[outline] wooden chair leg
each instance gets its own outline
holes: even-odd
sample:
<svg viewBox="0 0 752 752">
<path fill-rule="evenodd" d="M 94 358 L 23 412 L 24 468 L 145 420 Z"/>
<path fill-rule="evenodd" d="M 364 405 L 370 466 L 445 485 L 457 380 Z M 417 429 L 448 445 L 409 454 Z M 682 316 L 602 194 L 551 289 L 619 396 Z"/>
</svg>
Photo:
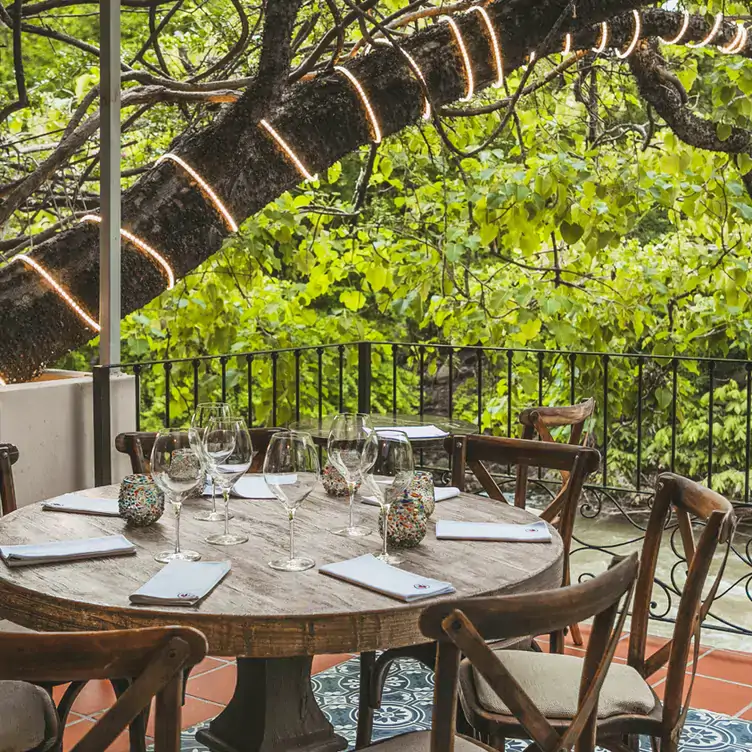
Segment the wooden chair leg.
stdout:
<svg viewBox="0 0 752 752">
<path fill-rule="evenodd" d="M 157 696 L 155 703 L 155 751 L 162 752 L 180 752 L 181 718 L 181 708 L 183 700 L 183 674 L 179 671 Z"/>
<path fill-rule="evenodd" d="M 578 647 L 584 644 L 579 624 L 574 624 L 569 627 L 573 642 Z"/>
<path fill-rule="evenodd" d="M 376 658 L 375 652 L 367 652 L 360 655 L 360 675 L 359 698 L 356 739 L 356 749 L 361 749 L 370 745 L 372 740 L 374 711 L 371 700 L 371 688 Z"/>
<path fill-rule="evenodd" d="M 146 752 L 146 736 L 149 713 L 148 707 L 132 721 L 128 728 L 130 752 Z M 129 680 L 124 680 L 114 679 L 110 681 L 117 698 L 120 697 L 129 687 L 131 683 Z"/>
<path fill-rule="evenodd" d="M 500 752 L 505 752 L 506 743 L 506 739 L 500 732 L 495 732 L 490 735 L 489 741 L 489 745 Z"/>
</svg>

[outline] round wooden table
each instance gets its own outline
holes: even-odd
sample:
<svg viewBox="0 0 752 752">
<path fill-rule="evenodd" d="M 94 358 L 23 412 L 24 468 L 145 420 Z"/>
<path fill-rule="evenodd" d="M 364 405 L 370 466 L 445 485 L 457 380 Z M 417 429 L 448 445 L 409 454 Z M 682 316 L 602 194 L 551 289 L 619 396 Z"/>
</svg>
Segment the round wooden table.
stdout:
<svg viewBox="0 0 752 752">
<path fill-rule="evenodd" d="M 208 507 L 209 501 L 200 499 L 185 502 L 181 524 L 182 547 L 201 551 L 205 560 L 231 560 L 232 570 L 219 586 L 196 607 L 132 607 L 128 597 L 162 567 L 152 557 L 174 542 L 174 517 L 169 509 L 160 521 L 149 528 L 131 528 L 121 519 L 44 511 L 37 503 L 0 519 L 0 543 L 6 545 L 123 534 L 138 548 L 134 556 L 11 569 L 0 563 L 0 616 L 36 630 L 95 630 L 178 624 L 196 627 L 206 635 L 211 655 L 239 657 L 236 692 L 227 707 L 197 738 L 216 752 L 280 752 L 293 749 L 308 752 L 333 752 L 345 748 L 345 740 L 336 735 L 313 698 L 310 682 L 312 656 L 324 653 L 355 653 L 426 643 L 418 628 L 419 613 L 431 600 L 408 604 L 321 574 L 315 569 L 300 573 L 281 573 L 266 566 L 268 561 L 285 554 L 288 542 L 286 514 L 276 501 L 231 500 L 232 527 L 250 533 L 249 543 L 226 548 L 211 546 L 203 541 L 219 524 L 196 521 L 192 512 Z M 404 552 L 404 569 L 452 583 L 458 592 L 445 598 L 537 591 L 561 585 L 563 554 L 562 540 L 554 530 L 552 544 L 437 541 L 430 521 L 428 534 L 419 547 Z M 312 556 L 318 565 L 347 559 L 379 549 L 379 534 L 356 539 L 339 537 L 328 532 L 346 519 L 347 501 L 327 496 L 321 488 L 306 501 L 296 515 L 296 542 L 299 553 Z M 438 504 L 433 518 L 517 522 L 537 520 L 531 513 L 481 497 L 464 494 Z M 376 528 L 378 509 L 360 504 L 362 518 Z M 83 491 L 90 496 L 117 497 L 117 486 Z"/>
</svg>

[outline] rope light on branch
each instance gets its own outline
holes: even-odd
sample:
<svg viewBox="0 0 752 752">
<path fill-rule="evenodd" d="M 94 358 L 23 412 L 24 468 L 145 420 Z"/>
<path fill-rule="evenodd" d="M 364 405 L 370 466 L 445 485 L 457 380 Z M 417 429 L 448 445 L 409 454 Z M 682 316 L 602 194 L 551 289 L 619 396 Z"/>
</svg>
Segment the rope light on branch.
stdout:
<svg viewBox="0 0 752 752">
<path fill-rule="evenodd" d="M 741 51 L 746 46 L 747 40 L 748 30 L 742 23 L 738 23 L 736 36 L 734 38 L 729 44 L 720 48 L 721 52 L 728 54 L 733 54 Z"/>
<path fill-rule="evenodd" d="M 565 42 L 563 51 L 562 55 L 569 55 L 571 51 L 572 42 L 571 33 L 567 33 L 565 37 Z"/>
<path fill-rule="evenodd" d="M 601 24 L 601 36 L 599 44 L 597 47 L 592 48 L 592 51 L 596 53 L 602 53 L 606 48 L 608 43 L 609 37 L 609 30 L 608 23 L 604 21 Z"/>
<path fill-rule="evenodd" d="M 661 37 L 658 37 L 659 41 L 665 44 L 678 44 L 682 40 L 688 29 L 690 18 L 689 12 L 685 10 L 683 13 L 683 22 L 678 33 L 676 37 L 670 40 L 667 40 Z"/>
<path fill-rule="evenodd" d="M 260 124 L 273 138 L 294 165 L 303 178 L 309 181 L 317 180 L 317 176 L 310 173 L 292 149 L 277 131 L 265 119 L 261 119 Z"/>
<path fill-rule="evenodd" d="M 461 53 L 466 76 L 466 94 L 460 101 L 467 101 L 471 100 L 474 94 L 474 78 L 471 60 L 460 29 L 455 20 L 451 17 L 447 17 L 447 21 L 453 33 L 457 45 Z"/>
<path fill-rule="evenodd" d="M 120 235 L 129 241 L 145 254 L 157 262 L 163 271 L 167 279 L 168 284 L 167 289 L 173 289 L 175 285 L 175 277 L 172 267 L 162 255 L 144 241 L 132 233 L 120 227 Z M 101 223 L 103 219 L 99 216 L 90 214 L 82 217 L 81 222 L 92 222 Z"/>
<path fill-rule="evenodd" d="M 490 17 L 486 9 L 480 6 L 475 6 L 469 11 L 479 13 L 482 17 L 490 39 L 495 65 L 497 72 L 497 81 L 492 85 L 496 88 L 503 86 L 504 81 L 503 62 L 500 43 L 497 34 Z"/>
<path fill-rule="evenodd" d="M 625 59 L 634 52 L 639 40 L 641 32 L 641 18 L 639 13 L 636 9 L 632 11 L 634 18 L 634 35 L 627 49 L 623 52 L 616 50 L 615 53 L 618 58 Z"/>
<path fill-rule="evenodd" d="M 716 15 L 714 23 L 708 35 L 703 40 L 698 43 L 687 43 L 688 48 L 689 47 L 698 49 L 706 46 L 715 39 L 721 27 L 723 20 L 723 14 L 720 12 Z"/>
<path fill-rule="evenodd" d="M 97 332 L 101 331 L 97 321 L 90 316 L 83 308 L 52 276 L 41 264 L 32 258 L 24 254 L 20 254 L 11 259 L 11 263 L 16 261 L 24 263 L 38 273 L 57 293 L 60 298 L 92 329 Z"/>
<path fill-rule="evenodd" d="M 167 153 L 157 160 L 156 165 L 168 160 L 173 162 L 178 165 L 193 178 L 223 218 L 228 228 L 232 232 L 238 232 L 238 226 L 228 210 L 208 183 L 199 175 L 197 171 L 188 164 L 180 157 L 171 153 Z"/>
<path fill-rule="evenodd" d="M 380 126 L 374 110 L 364 89 L 356 77 L 347 69 L 342 66 L 336 65 L 333 69 L 340 72 L 348 79 L 355 89 L 359 96 L 362 102 L 372 128 L 373 142 L 377 144 L 381 142 L 382 136 Z"/>
<path fill-rule="evenodd" d="M 427 82 L 421 70 L 414 59 L 406 50 L 401 48 L 400 51 L 409 63 L 409 65 L 414 73 L 427 89 Z M 427 97 L 424 96 L 424 106 L 423 119 L 428 120 L 431 118 L 431 107 L 430 102 Z"/>
</svg>

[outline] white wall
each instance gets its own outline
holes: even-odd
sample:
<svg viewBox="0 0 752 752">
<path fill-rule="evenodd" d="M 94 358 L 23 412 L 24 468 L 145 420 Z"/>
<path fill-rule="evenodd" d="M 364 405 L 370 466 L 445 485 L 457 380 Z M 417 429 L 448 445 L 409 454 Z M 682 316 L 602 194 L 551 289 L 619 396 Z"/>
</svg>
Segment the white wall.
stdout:
<svg viewBox="0 0 752 752">
<path fill-rule="evenodd" d="M 0 442 L 12 443 L 19 447 L 20 459 L 13 467 L 18 504 L 22 506 L 64 493 L 94 486 L 94 454 L 91 374 L 68 371 L 48 371 L 37 381 L 0 387 Z M 135 430 L 135 376 L 114 373 L 111 378 L 113 483 L 131 471 L 128 457 L 117 452 L 114 447 L 114 437 L 117 433 Z"/>
</svg>

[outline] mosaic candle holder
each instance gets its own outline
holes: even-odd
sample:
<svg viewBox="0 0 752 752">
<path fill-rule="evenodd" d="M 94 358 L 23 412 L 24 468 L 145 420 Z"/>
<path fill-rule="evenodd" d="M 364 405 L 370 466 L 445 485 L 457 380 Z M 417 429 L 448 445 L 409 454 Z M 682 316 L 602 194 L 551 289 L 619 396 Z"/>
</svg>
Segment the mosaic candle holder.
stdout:
<svg viewBox="0 0 752 752">
<path fill-rule="evenodd" d="M 349 493 L 346 481 L 340 472 L 327 460 L 322 472 L 322 483 L 327 493 L 332 496 L 339 497 L 347 497 Z M 362 483 L 358 482 L 356 486 L 356 492 Z"/>
<path fill-rule="evenodd" d="M 425 478 L 414 478 L 409 487 L 401 492 L 397 492 L 390 508 L 387 520 L 387 541 L 390 548 L 397 549 L 411 548 L 417 546 L 425 537 L 427 530 L 427 516 L 425 502 Z M 379 530 L 383 539 L 384 521 L 384 512 L 382 508 L 379 515 Z M 431 480 L 431 492 L 430 497 L 433 501 L 433 485 Z M 421 472 L 415 475 L 429 475 Z"/>
<path fill-rule="evenodd" d="M 138 474 L 126 475 L 121 483 L 118 500 L 119 514 L 130 524 L 137 527 L 146 527 L 159 520 L 164 511 L 165 501 L 163 492 L 156 486 L 150 475 Z"/>
<path fill-rule="evenodd" d="M 430 517 L 435 510 L 435 493 L 432 473 L 425 471 L 415 471 L 413 479 L 410 485 L 410 492 L 417 492 L 424 507 L 426 516 Z"/>
</svg>

